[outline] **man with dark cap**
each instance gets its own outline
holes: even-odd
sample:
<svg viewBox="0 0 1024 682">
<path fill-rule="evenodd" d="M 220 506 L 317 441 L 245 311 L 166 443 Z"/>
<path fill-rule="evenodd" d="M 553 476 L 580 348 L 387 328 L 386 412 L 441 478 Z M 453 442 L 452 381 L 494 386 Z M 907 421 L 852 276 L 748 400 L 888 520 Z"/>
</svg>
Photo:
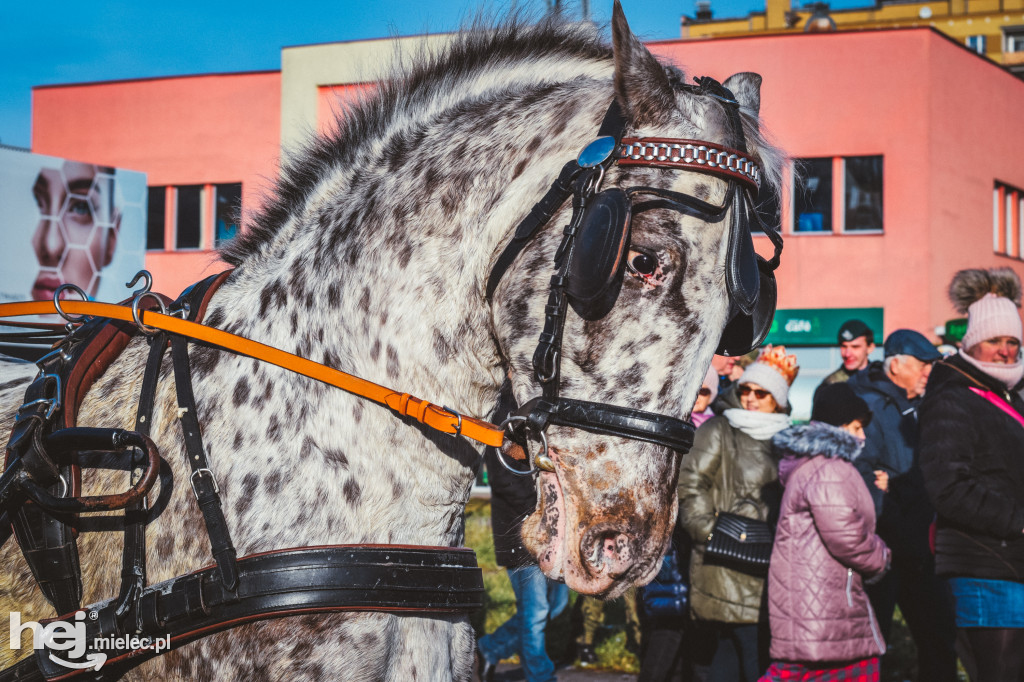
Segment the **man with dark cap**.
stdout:
<svg viewBox="0 0 1024 682">
<path fill-rule="evenodd" d="M 919 680 L 956 681 L 955 626 L 951 602 L 943 584 L 935 575 L 934 560 L 929 547 L 929 528 L 935 514 L 927 495 L 917 455 L 917 407 L 923 395 L 932 364 L 943 357 L 928 339 L 916 331 L 901 329 L 893 332 L 884 343 L 884 361 L 871 363 L 847 382 L 868 405 L 874 416 L 865 431 L 866 438 L 864 450 L 854 463 L 863 476 L 875 502 L 878 518 L 877 533 L 892 550 L 892 570 L 878 583 L 867 588 L 884 637 L 888 639 L 895 607 L 898 603 L 914 639 L 918 654 Z"/>
<path fill-rule="evenodd" d="M 852 319 L 843 323 L 839 329 L 837 339 L 843 364 L 840 368 L 830 374 L 823 380 L 822 385 L 848 381 L 853 375 L 867 367 L 870 353 L 875 350 L 874 333 L 865 323 L 857 319 Z"/>
</svg>

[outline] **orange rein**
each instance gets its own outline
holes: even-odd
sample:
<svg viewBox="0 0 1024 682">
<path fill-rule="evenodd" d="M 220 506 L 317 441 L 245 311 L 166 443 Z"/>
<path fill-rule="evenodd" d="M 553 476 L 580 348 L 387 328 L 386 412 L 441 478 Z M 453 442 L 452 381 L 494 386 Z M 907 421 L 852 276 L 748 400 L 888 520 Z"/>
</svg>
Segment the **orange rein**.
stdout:
<svg viewBox="0 0 1024 682">
<path fill-rule="evenodd" d="M 227 332 L 154 311 L 145 310 L 141 312 L 139 321 L 145 326 L 201 341 L 236 353 L 275 365 L 387 406 L 398 414 L 411 417 L 435 430 L 454 435 L 461 435 L 489 446 L 500 447 L 504 441 L 504 432 L 500 426 L 481 420 L 458 414 L 406 393 L 401 393 L 268 345 Z M 71 315 L 85 315 L 135 323 L 131 307 L 115 304 L 62 299 L 60 305 L 64 312 Z M 0 304 L 0 318 L 56 314 L 58 308 L 51 302 L 17 302 Z"/>
</svg>

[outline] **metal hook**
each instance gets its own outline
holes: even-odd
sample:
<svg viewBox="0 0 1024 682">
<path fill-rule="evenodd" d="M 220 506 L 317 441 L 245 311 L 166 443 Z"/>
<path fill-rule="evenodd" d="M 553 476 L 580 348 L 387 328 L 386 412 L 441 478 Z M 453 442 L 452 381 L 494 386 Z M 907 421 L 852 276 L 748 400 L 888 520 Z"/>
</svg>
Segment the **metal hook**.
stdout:
<svg viewBox="0 0 1024 682">
<path fill-rule="evenodd" d="M 603 180 L 605 173 L 605 169 L 604 165 L 599 165 L 594 167 L 594 171 L 587 177 L 586 182 L 583 188 L 583 193 L 586 198 L 595 194 L 596 194 Z"/>
<path fill-rule="evenodd" d="M 59 315 L 71 324 L 84 322 L 88 317 L 84 315 L 78 316 L 73 316 L 63 311 L 60 304 L 60 295 L 65 291 L 73 291 L 77 293 L 83 301 L 88 301 L 88 296 L 81 288 L 74 284 L 66 283 L 57 287 L 53 296 L 53 301 Z"/>
<path fill-rule="evenodd" d="M 137 296 L 151 291 L 153 279 L 152 274 L 147 270 L 143 269 L 143 270 L 138 271 L 130 282 L 126 283 L 126 287 L 130 288 L 136 285 L 140 279 L 145 279 L 145 284 L 143 288 L 133 292 L 133 296 Z"/>
<path fill-rule="evenodd" d="M 159 306 L 161 314 L 166 314 L 166 309 L 162 298 L 153 292 L 143 291 L 134 296 L 131 307 L 133 320 L 138 329 L 147 335 L 153 336 L 161 331 L 159 329 L 147 326 L 142 323 L 140 315 L 139 305 L 142 300 L 148 296 L 156 300 Z"/>
</svg>

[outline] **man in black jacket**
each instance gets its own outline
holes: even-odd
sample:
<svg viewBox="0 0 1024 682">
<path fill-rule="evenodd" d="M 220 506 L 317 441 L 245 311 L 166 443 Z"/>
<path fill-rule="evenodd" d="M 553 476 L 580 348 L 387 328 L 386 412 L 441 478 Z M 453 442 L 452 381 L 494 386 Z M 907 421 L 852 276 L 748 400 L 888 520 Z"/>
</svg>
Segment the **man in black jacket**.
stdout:
<svg viewBox="0 0 1024 682">
<path fill-rule="evenodd" d="M 536 509 L 537 503 L 535 477 L 512 474 L 500 460 L 495 448 L 486 448 L 485 459 L 491 491 L 492 528 L 497 564 L 506 567 L 516 599 L 517 612 L 493 633 L 478 639 L 478 655 L 482 681 L 489 682 L 493 679 L 495 665 L 502 659 L 518 652 L 527 682 L 555 682 L 555 667 L 545 648 L 546 625 L 561 613 L 568 603 L 568 589 L 565 584 L 547 578 L 541 571 L 535 559 L 523 546 L 521 538 L 522 520 Z"/>
<path fill-rule="evenodd" d="M 895 607 L 898 603 L 914 639 L 918 654 L 919 679 L 939 682 L 956 680 L 955 629 L 952 606 L 946 588 L 937 577 L 928 539 L 934 510 L 928 498 L 918 462 L 917 409 L 933 363 L 943 357 L 924 336 L 913 330 L 895 330 L 884 342 L 884 362 L 873 362 L 847 382 L 871 409 L 873 417 L 865 432 L 866 439 L 863 452 L 854 463 L 863 476 L 875 502 L 878 515 L 877 533 L 892 550 L 892 570 L 881 580 L 867 590 L 884 636 L 888 641 Z"/>
</svg>

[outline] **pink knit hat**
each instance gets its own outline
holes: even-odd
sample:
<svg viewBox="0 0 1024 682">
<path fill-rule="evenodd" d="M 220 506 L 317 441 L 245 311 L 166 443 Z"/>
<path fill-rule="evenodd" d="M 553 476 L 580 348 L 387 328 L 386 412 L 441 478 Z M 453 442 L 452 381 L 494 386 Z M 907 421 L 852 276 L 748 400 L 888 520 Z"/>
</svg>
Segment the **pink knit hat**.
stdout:
<svg viewBox="0 0 1024 682">
<path fill-rule="evenodd" d="M 962 348 L 968 349 L 985 340 L 1001 336 L 1010 336 L 1020 341 L 1024 335 L 1021 318 L 1016 304 L 1009 299 L 993 293 L 988 293 L 968 307 L 968 323 L 966 332 L 962 340 Z"/>
<path fill-rule="evenodd" d="M 1009 268 L 967 269 L 957 272 L 950 284 L 949 293 L 950 299 L 957 311 L 968 316 L 967 330 L 962 340 L 962 348 L 966 350 L 985 340 L 1001 336 L 1010 336 L 1022 341 L 1022 321 L 1018 310 L 1021 302 L 1021 281 L 1015 271 Z"/>
</svg>

